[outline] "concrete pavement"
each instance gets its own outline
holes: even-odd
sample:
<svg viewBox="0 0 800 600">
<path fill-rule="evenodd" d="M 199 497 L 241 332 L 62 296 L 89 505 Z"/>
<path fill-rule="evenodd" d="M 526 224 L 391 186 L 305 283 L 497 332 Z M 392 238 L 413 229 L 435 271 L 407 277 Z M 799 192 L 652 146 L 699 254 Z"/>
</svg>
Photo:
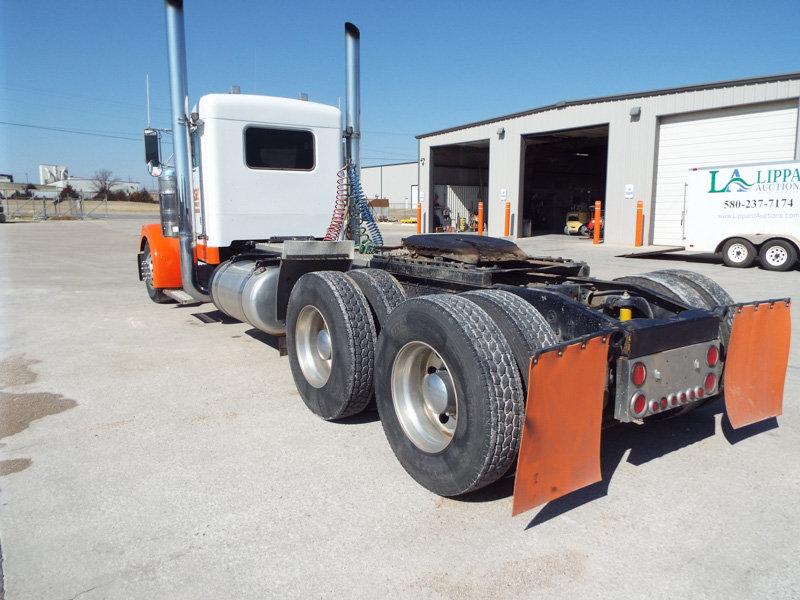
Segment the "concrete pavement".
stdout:
<svg viewBox="0 0 800 600">
<path fill-rule="evenodd" d="M 796 514 L 800 492 L 800 350 L 793 344 L 783 416 L 775 423 L 736 433 L 724 424 L 719 401 L 681 418 L 645 427 L 619 427 L 603 433 L 604 481 L 512 520 L 509 480 L 462 501 L 438 498 L 417 485 L 396 462 L 374 413 L 340 423 L 325 423 L 307 411 L 294 387 L 287 361 L 240 323 L 205 323 L 196 316 L 213 308 L 151 304 L 136 276 L 136 219 L 0 225 L 0 445 L 0 532 L 7 599 L 352 597 L 451 598 L 585 597 L 590 598 L 796 598 L 800 596 L 800 523 Z M 525 239 L 521 245 L 532 254 L 561 254 L 590 261 L 594 276 L 609 277 L 663 268 L 691 268 L 715 278 L 738 300 L 800 294 L 800 274 L 728 269 L 717 263 L 615 258 L 625 250 L 560 236 Z M 386 226 L 388 242 L 414 227 Z M 797 324 L 800 304 L 795 301 L 792 317 Z"/>
</svg>

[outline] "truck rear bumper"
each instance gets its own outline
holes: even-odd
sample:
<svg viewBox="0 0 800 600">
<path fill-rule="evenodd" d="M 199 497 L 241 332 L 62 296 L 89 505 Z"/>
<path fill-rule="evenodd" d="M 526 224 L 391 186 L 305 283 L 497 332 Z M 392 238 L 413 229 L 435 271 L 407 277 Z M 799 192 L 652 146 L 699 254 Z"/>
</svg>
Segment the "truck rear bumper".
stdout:
<svg viewBox="0 0 800 600">
<path fill-rule="evenodd" d="M 529 387 L 515 482 L 512 514 L 516 515 L 586 486 L 600 481 L 600 435 L 608 383 L 612 332 L 606 330 L 567 345 L 551 348 L 532 357 L 529 373 Z M 790 335 L 790 301 L 787 299 L 731 306 L 727 309 L 735 311 L 731 338 L 725 354 L 723 381 L 726 409 L 732 426 L 736 428 L 781 414 L 784 383 L 788 362 Z M 580 374 L 581 385 L 569 385 L 576 373 Z"/>
</svg>

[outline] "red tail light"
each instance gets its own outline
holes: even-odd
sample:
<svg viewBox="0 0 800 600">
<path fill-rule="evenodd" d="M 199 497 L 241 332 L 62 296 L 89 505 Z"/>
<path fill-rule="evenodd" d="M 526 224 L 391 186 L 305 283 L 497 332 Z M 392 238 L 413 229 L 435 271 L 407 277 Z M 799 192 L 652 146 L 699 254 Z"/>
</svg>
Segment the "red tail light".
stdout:
<svg viewBox="0 0 800 600">
<path fill-rule="evenodd" d="M 713 373 L 709 373 L 706 377 L 704 383 L 704 388 L 706 393 L 711 393 L 715 388 L 717 384 L 717 376 Z"/>
<path fill-rule="evenodd" d="M 645 395 L 641 393 L 634 395 L 632 402 L 632 410 L 635 415 L 642 415 L 646 410 L 647 404 Z"/>
<path fill-rule="evenodd" d="M 695 391 L 694 389 L 690 389 L 689 391 L 688 389 L 688 397 L 690 401 L 694 401 L 696 398 Z"/>
<path fill-rule="evenodd" d="M 681 404 L 685 404 L 687 401 L 687 395 L 685 392 L 681 392 L 679 395 L 679 399 Z"/>
<path fill-rule="evenodd" d="M 658 402 L 654 400 L 655 401 L 651 401 L 650 406 L 650 408 L 651 412 L 655 412 L 654 413 L 659 411 L 660 406 Z"/>
<path fill-rule="evenodd" d="M 638 362 L 633 365 L 631 372 L 631 381 L 635 386 L 639 387 L 643 385 L 646 379 L 647 375 L 647 370 L 645 365 L 641 362 Z"/>
<path fill-rule="evenodd" d="M 705 393 L 704 388 L 700 386 L 699 386 L 695 388 L 695 393 L 697 397 L 698 398 L 702 399 L 704 397 Z"/>
<path fill-rule="evenodd" d="M 678 399 L 676 395 L 672 393 L 669 397 L 669 402 L 672 407 L 674 407 L 678 405 Z"/>
<path fill-rule="evenodd" d="M 707 355 L 707 362 L 708 366 L 713 367 L 718 363 L 720 354 L 717 346 L 713 345 L 708 348 Z"/>
</svg>

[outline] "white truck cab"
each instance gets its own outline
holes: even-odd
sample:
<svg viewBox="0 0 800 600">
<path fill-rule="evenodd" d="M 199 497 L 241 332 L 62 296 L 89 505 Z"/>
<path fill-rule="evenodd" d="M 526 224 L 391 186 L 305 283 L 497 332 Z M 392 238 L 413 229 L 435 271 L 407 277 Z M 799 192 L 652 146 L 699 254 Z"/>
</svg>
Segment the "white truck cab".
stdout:
<svg viewBox="0 0 800 600">
<path fill-rule="evenodd" d="M 312 102 L 276 97 L 235 94 L 211 94 L 201 97 L 195 109 L 196 127 L 192 135 L 192 180 L 196 230 L 208 246 L 226 247 L 239 240 L 264 240 L 274 237 L 308 236 L 321 237 L 329 224 L 337 174 L 343 165 L 342 150 L 341 111 L 335 107 Z"/>
</svg>

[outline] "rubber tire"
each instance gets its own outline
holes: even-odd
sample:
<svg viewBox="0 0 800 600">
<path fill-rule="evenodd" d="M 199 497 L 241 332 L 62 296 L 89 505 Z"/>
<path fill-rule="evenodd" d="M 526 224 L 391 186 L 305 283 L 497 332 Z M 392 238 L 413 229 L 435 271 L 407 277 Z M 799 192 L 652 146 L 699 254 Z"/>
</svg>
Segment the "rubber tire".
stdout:
<svg viewBox="0 0 800 600">
<path fill-rule="evenodd" d="M 658 293 L 685 303 L 693 307 L 707 309 L 713 309 L 719 306 L 728 306 L 734 303 L 733 299 L 721 286 L 711 279 L 699 273 L 687 270 L 677 269 L 668 269 L 645 273 L 630 277 L 622 277 L 614 280 L 634 283 Z M 723 345 L 727 346 L 731 334 L 733 314 L 729 311 L 720 323 L 719 335 Z"/>
<path fill-rule="evenodd" d="M 579 234 L 584 237 L 588 237 L 590 234 L 587 225 L 586 226 L 585 224 L 580 226 L 579 230 Z"/>
<path fill-rule="evenodd" d="M 736 268 L 746 268 L 750 267 L 754 264 L 757 254 L 755 246 L 747 240 L 742 238 L 731 238 L 724 243 L 721 253 L 724 264 L 729 267 Z M 729 249 L 735 244 L 741 244 L 744 246 L 748 253 L 746 257 L 743 261 L 739 262 L 732 261 L 728 255 Z"/>
<path fill-rule="evenodd" d="M 564 234 L 570 236 L 572 235 L 570 228 L 567 226 L 565 226 L 564 229 Z"/>
<path fill-rule="evenodd" d="M 160 289 L 153 287 L 152 283 L 146 280 L 144 281 L 149 298 L 154 302 L 158 304 L 162 304 L 174 302 L 173 299 L 168 296 Z M 147 260 L 150 256 L 150 251 L 149 242 L 145 241 L 144 248 L 143 246 L 144 259 Z"/>
<path fill-rule="evenodd" d="M 781 239 L 771 239 L 761 245 L 759 252 L 760 266 L 766 270 L 782 272 L 790 270 L 795 267 L 798 257 L 798 252 L 796 247 L 789 241 Z M 787 260 L 783 265 L 777 266 L 769 265 L 766 259 L 766 255 L 769 249 L 777 246 L 783 248 L 787 254 Z"/>
<path fill-rule="evenodd" d="M 355 282 L 366 298 L 372 311 L 378 335 L 385 324 L 390 313 L 398 306 L 407 299 L 406 291 L 394 276 L 381 269 L 365 268 L 348 271 L 347 275 Z"/>
<path fill-rule="evenodd" d="M 524 391 L 527 389 L 531 356 L 543 348 L 555 345 L 557 341 L 556 334 L 543 315 L 533 306 L 522 298 L 504 290 L 491 290 L 487 289 L 468 292 L 462 294 L 485 310 L 498 326 L 510 345 L 524 384 Z"/>
<path fill-rule="evenodd" d="M 441 496 L 457 496 L 489 485 L 504 475 L 514 463 L 518 450 L 524 416 L 522 385 L 511 348 L 499 328 L 482 308 L 464 296 L 444 294 L 415 297 L 404 302 L 390 315 L 385 332 L 378 340 L 375 389 L 378 408 L 385 434 L 392 450 L 405 470 L 422 486 Z M 451 370 L 457 396 L 458 418 L 455 434 L 447 447 L 436 453 L 424 452 L 411 442 L 404 432 L 395 412 L 392 395 L 392 370 L 395 358 L 401 348 L 410 341 L 420 341 L 428 344 L 438 352 Z"/>
<path fill-rule="evenodd" d="M 297 388 L 306 406 L 315 414 L 326 420 L 340 419 L 360 413 L 368 404 L 372 396 L 376 337 L 376 331 L 372 315 L 366 298 L 353 281 L 343 273 L 333 271 L 309 272 L 298 280 L 291 292 L 287 308 L 286 322 L 287 330 L 287 348 L 291 370 Z M 321 388 L 314 387 L 306 380 L 297 358 L 295 332 L 298 314 L 307 305 L 313 306 L 321 313 L 329 327 L 332 349 L 332 370 L 329 378 Z"/>
</svg>

